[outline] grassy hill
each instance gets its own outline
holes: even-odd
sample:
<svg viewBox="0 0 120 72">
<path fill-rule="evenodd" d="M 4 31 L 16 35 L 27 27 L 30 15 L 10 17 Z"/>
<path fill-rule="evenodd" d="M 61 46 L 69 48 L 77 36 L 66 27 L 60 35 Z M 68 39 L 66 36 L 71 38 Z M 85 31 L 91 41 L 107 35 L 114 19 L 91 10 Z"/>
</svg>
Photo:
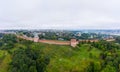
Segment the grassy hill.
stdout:
<svg viewBox="0 0 120 72">
<path fill-rule="evenodd" d="M 44 54 L 50 57 L 50 62 L 48 66 L 47 67 L 47 71 L 50 72 L 68 72 L 73 71 L 71 72 L 77 71 L 81 72 L 85 70 L 84 69 L 87 67 L 85 66 L 89 66 L 90 61 L 94 61 L 95 60 L 99 62 L 99 56 L 101 52 L 101 51 L 95 48 L 91 48 L 93 49 L 89 50 L 90 45 L 85 44 L 78 48 L 73 48 L 69 46 L 52 45 L 48 44 L 38 43 L 33 43 L 29 45 L 31 46 L 30 47 L 37 50 L 41 50 Z M 0 50 L 0 72 L 7 72 L 9 65 L 9 64 L 11 60 L 11 54 L 8 53 L 8 51 L 2 50 Z M 15 46 L 15 48 L 9 50 L 9 52 L 13 52 L 19 48 L 21 47 L 25 48 L 27 47 L 23 44 L 16 43 Z"/>
<path fill-rule="evenodd" d="M 120 66 L 119 68 L 120 62 L 120 46 L 113 43 L 104 42 L 104 41 L 99 42 L 95 43 L 83 43 L 74 48 L 70 46 L 65 46 L 48 44 L 40 43 L 35 43 L 33 42 L 20 39 L 14 40 L 16 38 L 10 38 L 6 37 L 8 38 L 3 38 L 4 40 L 0 40 L 0 72 L 29 72 L 28 70 L 30 70 L 32 72 L 40 72 L 42 71 L 37 71 L 37 66 L 41 68 L 42 68 L 43 65 L 45 68 L 45 72 L 116 72 L 120 70 Z M 27 71 L 18 71 L 19 69 L 19 66 L 21 70 L 25 70 Z M 30 61 L 30 65 L 29 63 Z M 18 68 L 16 68 L 17 66 Z M 41 64 L 38 64 L 39 63 Z"/>
<path fill-rule="evenodd" d="M 38 43 L 34 43 L 30 45 L 31 48 L 39 50 L 40 49 L 44 54 L 49 56 L 50 58 L 50 62 L 48 66 L 47 67 L 47 71 L 50 72 L 68 72 L 72 71 L 72 72 L 76 71 L 80 71 L 82 72 L 86 67 L 87 66 L 89 65 L 90 61 L 91 61 L 95 60 L 99 62 L 99 55 L 101 52 L 101 51 L 95 48 L 91 48 L 93 49 L 89 50 L 90 45 L 86 44 L 85 44 L 78 48 L 73 48 L 69 46 L 67 46 L 53 45 Z M 11 61 L 11 55 L 6 51 L 1 50 L 0 53 L 0 58 L 2 58 L 1 60 L 0 67 L 1 65 L 0 70 L 0 72 L 8 72 L 6 71 L 10 61 Z M 19 43 L 14 46 L 16 47 L 8 51 L 15 52 L 13 51 L 17 50 L 17 48 L 21 47 L 25 48 L 26 46 L 22 44 L 19 44 Z"/>
</svg>

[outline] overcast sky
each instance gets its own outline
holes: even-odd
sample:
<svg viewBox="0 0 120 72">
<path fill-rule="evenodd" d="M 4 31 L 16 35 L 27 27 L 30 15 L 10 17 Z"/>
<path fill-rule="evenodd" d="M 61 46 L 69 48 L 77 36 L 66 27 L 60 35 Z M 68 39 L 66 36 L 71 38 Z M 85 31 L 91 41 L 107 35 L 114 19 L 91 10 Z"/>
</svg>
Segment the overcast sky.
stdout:
<svg viewBox="0 0 120 72">
<path fill-rule="evenodd" d="M 120 0 L 0 0 L 0 29 L 120 29 Z"/>
</svg>

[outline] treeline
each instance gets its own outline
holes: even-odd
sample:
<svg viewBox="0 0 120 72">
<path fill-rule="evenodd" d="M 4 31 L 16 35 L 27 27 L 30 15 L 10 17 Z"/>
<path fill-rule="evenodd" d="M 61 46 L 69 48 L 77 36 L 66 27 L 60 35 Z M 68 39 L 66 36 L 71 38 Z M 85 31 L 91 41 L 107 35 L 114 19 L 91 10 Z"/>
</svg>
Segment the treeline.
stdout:
<svg viewBox="0 0 120 72">
<path fill-rule="evenodd" d="M 97 72 L 119 72 L 120 70 L 120 51 L 119 53 L 120 49 L 120 45 L 113 43 L 115 42 L 111 42 L 103 41 L 104 40 L 97 42 L 81 42 L 78 44 L 79 48 L 82 44 L 89 44 L 90 46 L 88 51 L 89 51 L 93 48 L 96 48 L 100 50 L 101 52 L 99 56 L 100 62 L 100 70 L 98 67 L 99 71 L 98 69 Z M 95 61 L 92 61 L 92 65 L 90 67 L 90 71 L 87 72 L 96 72 L 94 65 Z M 92 57 L 92 54 L 90 54 L 90 57 Z"/>
</svg>

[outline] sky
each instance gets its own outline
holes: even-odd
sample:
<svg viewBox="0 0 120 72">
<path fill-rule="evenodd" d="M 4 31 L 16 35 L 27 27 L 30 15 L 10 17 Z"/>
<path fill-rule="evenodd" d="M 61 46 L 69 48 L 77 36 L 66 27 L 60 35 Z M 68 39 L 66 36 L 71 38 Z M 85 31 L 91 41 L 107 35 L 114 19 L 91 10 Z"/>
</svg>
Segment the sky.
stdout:
<svg viewBox="0 0 120 72">
<path fill-rule="evenodd" d="M 120 29 L 120 0 L 0 0 L 0 29 Z"/>
</svg>

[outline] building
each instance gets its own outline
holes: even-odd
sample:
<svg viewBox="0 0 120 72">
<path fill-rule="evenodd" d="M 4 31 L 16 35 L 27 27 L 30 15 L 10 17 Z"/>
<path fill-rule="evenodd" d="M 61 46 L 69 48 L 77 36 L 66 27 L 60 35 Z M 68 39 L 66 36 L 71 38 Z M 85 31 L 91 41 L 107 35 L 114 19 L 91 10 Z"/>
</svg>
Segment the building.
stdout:
<svg viewBox="0 0 120 72">
<path fill-rule="evenodd" d="M 81 36 L 81 32 L 77 32 L 76 35 L 77 36 L 81 37 L 79 36 Z"/>
<path fill-rule="evenodd" d="M 34 37 L 34 42 L 39 42 L 39 38 L 37 34 L 35 34 Z"/>
<path fill-rule="evenodd" d="M 38 42 L 39 40 L 38 36 L 37 38 L 36 36 L 34 39 L 34 42 Z"/>
<path fill-rule="evenodd" d="M 70 44 L 72 47 L 76 47 L 78 43 L 79 42 L 75 39 L 71 39 Z"/>
</svg>

